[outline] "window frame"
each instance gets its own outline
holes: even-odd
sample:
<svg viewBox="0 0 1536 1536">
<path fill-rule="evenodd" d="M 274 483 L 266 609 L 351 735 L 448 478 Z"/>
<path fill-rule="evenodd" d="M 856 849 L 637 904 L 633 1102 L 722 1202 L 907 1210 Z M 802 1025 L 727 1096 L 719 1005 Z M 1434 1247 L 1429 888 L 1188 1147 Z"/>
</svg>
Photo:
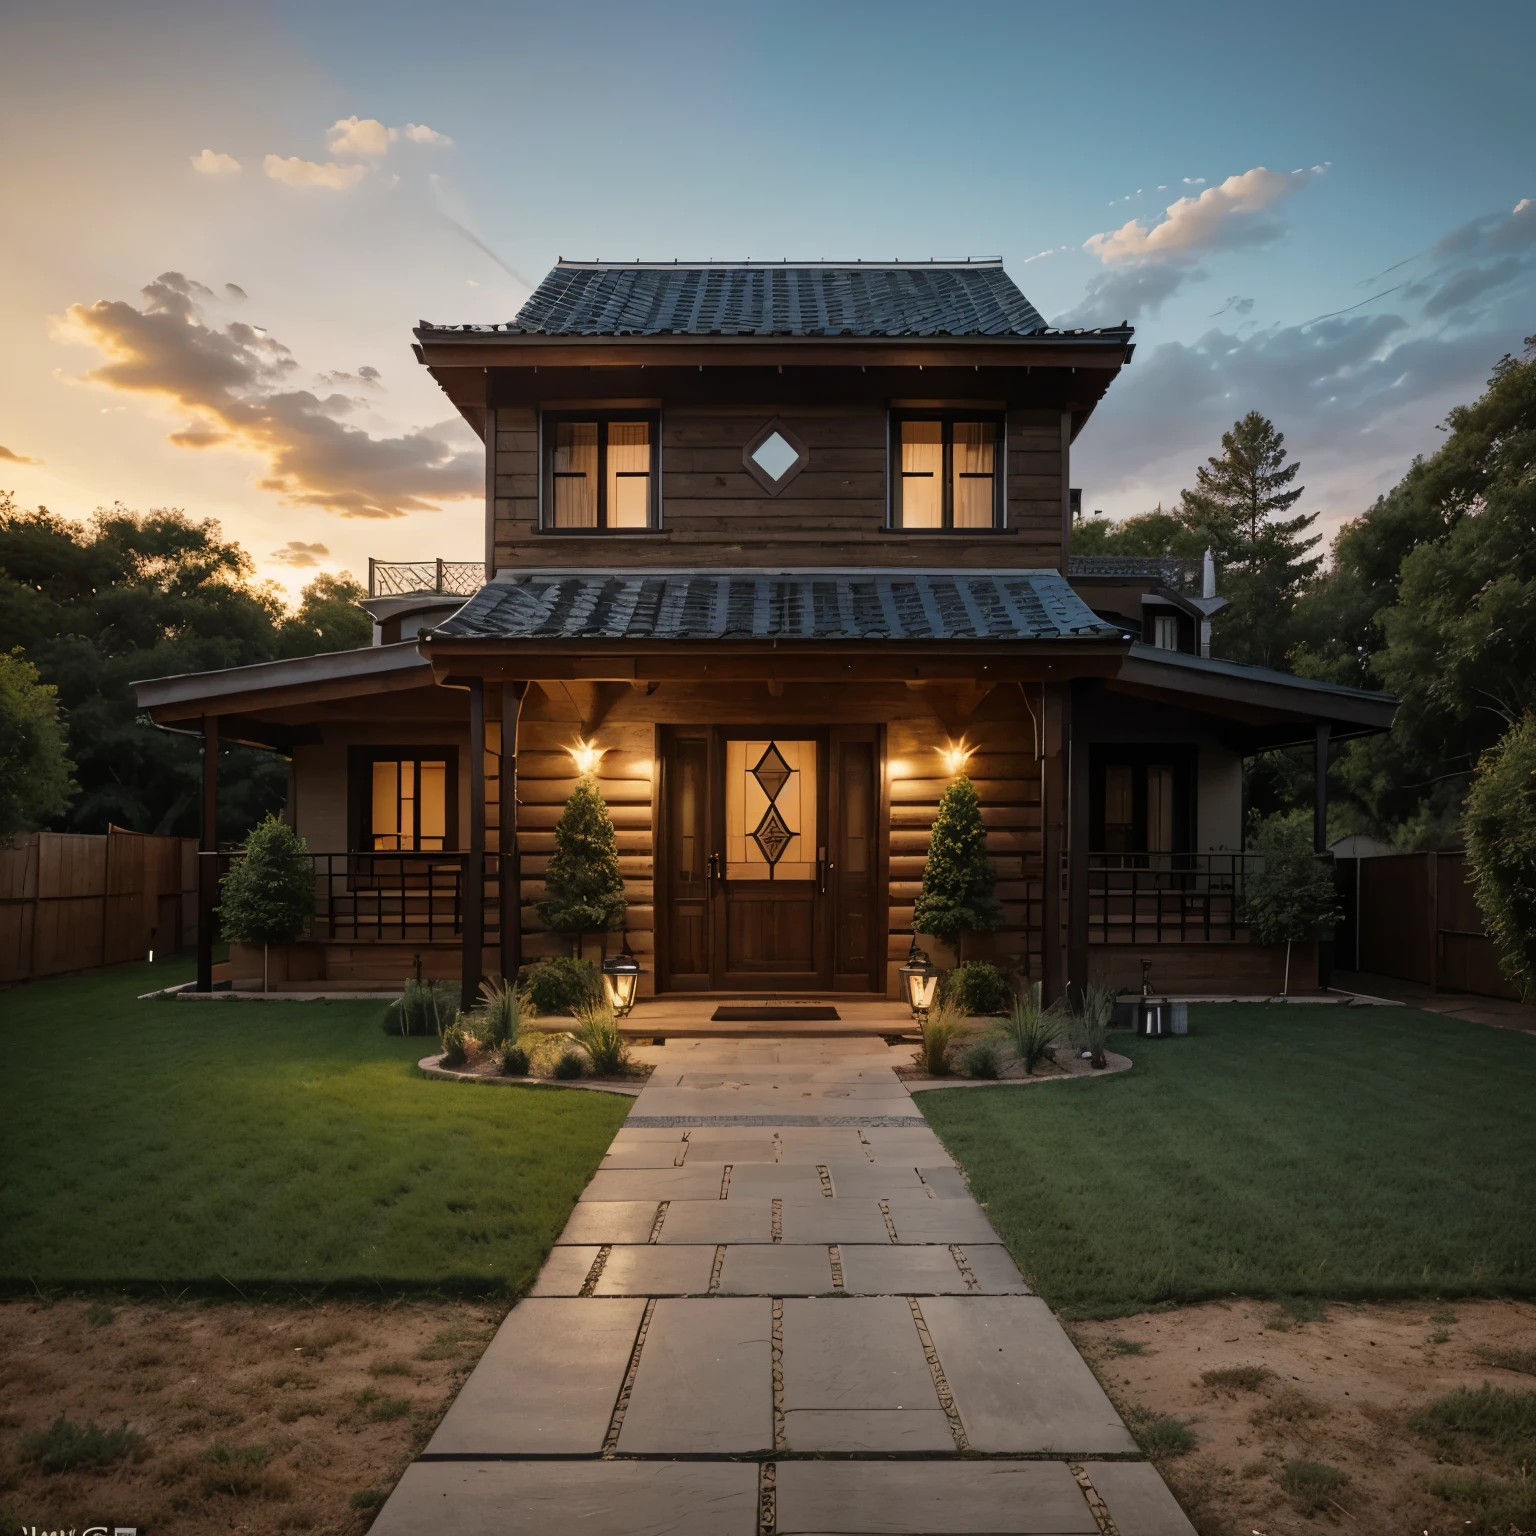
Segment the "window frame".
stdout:
<svg viewBox="0 0 1536 1536">
<path fill-rule="evenodd" d="M 540 411 L 538 484 L 539 490 L 539 532 L 566 536 L 612 536 L 641 535 L 661 529 L 661 411 L 653 408 L 607 408 L 588 410 L 563 408 Z M 554 428 L 565 423 L 594 423 L 598 426 L 597 523 L 594 527 L 560 527 L 554 523 Z M 646 422 L 650 428 L 651 465 L 646 524 L 642 527 L 613 527 L 608 525 L 607 484 L 608 424 L 624 422 Z"/>
<path fill-rule="evenodd" d="M 1007 411 L 946 408 L 931 409 L 907 408 L 890 410 L 888 440 L 889 527 L 894 531 L 918 534 L 948 534 L 971 535 L 1006 530 Z M 996 447 L 993 476 L 993 514 L 991 523 L 982 527 L 954 525 L 953 431 L 957 423 L 988 422 L 996 427 Z M 942 465 L 941 518 L 940 526 L 908 528 L 904 523 L 904 507 L 902 461 L 902 426 L 909 422 L 936 422 L 941 424 Z"/>
<path fill-rule="evenodd" d="M 458 748 L 450 745 L 387 745 L 348 748 L 348 795 L 349 852 L 384 857 L 458 853 L 459 849 L 459 803 Z M 421 763 L 442 761 L 445 765 L 444 846 L 442 850 L 392 850 L 375 848 L 372 843 L 373 765 L 380 761 Z"/>
<path fill-rule="evenodd" d="M 1198 836 L 1198 746 L 1190 743 L 1093 743 L 1089 749 L 1089 853 L 1095 856 L 1108 855 L 1121 861 L 1121 868 L 1148 867 L 1148 861 L 1156 857 L 1181 857 L 1195 853 Z M 1106 779 L 1109 766 L 1124 766 L 1132 769 L 1133 841 L 1143 846 L 1122 851 L 1106 849 Z M 1175 776 L 1171 850 L 1155 853 L 1144 846 L 1148 842 L 1148 769 L 1156 764 L 1170 766 Z"/>
</svg>

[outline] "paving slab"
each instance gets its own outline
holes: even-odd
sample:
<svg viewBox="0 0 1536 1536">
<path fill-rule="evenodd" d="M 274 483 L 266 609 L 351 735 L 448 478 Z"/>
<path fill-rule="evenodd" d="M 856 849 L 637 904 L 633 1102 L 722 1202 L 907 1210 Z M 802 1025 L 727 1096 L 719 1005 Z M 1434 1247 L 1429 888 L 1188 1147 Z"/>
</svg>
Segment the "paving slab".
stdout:
<svg viewBox="0 0 1536 1536">
<path fill-rule="evenodd" d="M 674 1244 L 765 1243 L 771 1242 L 772 1204 L 771 1199 L 741 1196 L 723 1201 L 718 1199 L 670 1201 L 657 1242 L 662 1245 Z"/>
<path fill-rule="evenodd" d="M 972 1200 L 949 1200 L 932 1198 L 925 1194 L 903 1194 L 890 1197 L 887 1201 L 899 1243 L 997 1243 L 998 1237 L 979 1206 Z"/>
<path fill-rule="evenodd" d="M 970 1290 L 948 1245 L 886 1245 L 841 1245 L 840 1252 L 843 1264 L 845 1289 L 851 1294 L 878 1296 L 968 1294 Z"/>
<path fill-rule="evenodd" d="M 824 1245 L 757 1244 L 727 1247 L 718 1286 L 719 1293 L 770 1297 L 818 1295 L 835 1290 L 828 1248 Z"/>
<path fill-rule="evenodd" d="M 529 1298 L 518 1304 L 505 1320 L 429 1442 L 427 1454 L 484 1455 L 596 1454 L 600 1452 L 627 1367 L 645 1304 L 640 1299 L 581 1299 Z"/>
<path fill-rule="evenodd" d="M 771 1302 L 765 1298 L 711 1298 L 656 1302 L 617 1447 L 620 1454 L 744 1454 L 772 1449 Z"/>
<path fill-rule="evenodd" d="M 410 1467 L 371 1527 L 372 1536 L 421 1536 L 425 1532 L 451 1532 L 453 1536 L 568 1536 L 662 1536 L 756 1536 L 758 1529 L 757 1469 L 754 1464 L 725 1462 L 615 1461 L 582 1463 L 504 1462 L 418 1462 Z"/>
<path fill-rule="evenodd" d="M 612 1146 L 619 1146 L 637 1144 L 644 1142 L 679 1142 L 685 1139 L 684 1130 L 675 1128 L 637 1127 L 623 1124 L 616 1134 Z"/>
<path fill-rule="evenodd" d="M 1195 1536 L 1195 1528 L 1179 1507 L 1155 1467 L 1143 1462 L 1084 1462 L 1084 1468 L 1104 1501 L 1121 1536 Z"/>
<path fill-rule="evenodd" d="M 872 1163 L 863 1158 L 856 1161 L 852 1159 L 840 1159 L 826 1163 L 836 1194 L 840 1197 L 862 1197 L 885 1198 L 899 1193 L 923 1194 L 925 1187 L 914 1167 L 892 1162 Z"/>
<path fill-rule="evenodd" d="M 765 1162 L 733 1164 L 729 1189 L 731 1197 L 798 1199 L 823 1197 L 823 1184 L 818 1168 L 814 1164 Z"/>
<path fill-rule="evenodd" d="M 985 1452 L 1046 1453 L 1061 1455 L 1110 1454 L 1136 1451 L 1136 1444 L 1088 1367 L 1042 1299 L 1030 1296 L 956 1296 L 925 1299 L 920 1305 L 973 1450 Z"/>
<path fill-rule="evenodd" d="M 594 1261 L 601 1250 L 598 1245 L 555 1246 L 528 1293 L 532 1297 L 556 1296 L 561 1297 L 573 1297 L 579 1295 Z"/>
<path fill-rule="evenodd" d="M 1098 1536 L 1099 1526 L 1067 1465 L 1059 1462 L 932 1462 L 784 1461 L 777 1468 L 777 1536 Z"/>
<path fill-rule="evenodd" d="M 690 1137 L 688 1160 L 737 1164 L 757 1163 L 774 1164 L 777 1160 L 777 1147 L 770 1129 L 757 1134 L 717 1127 L 722 1133 L 718 1139 L 704 1139 L 702 1132 L 711 1128 L 701 1128 Z"/>
<path fill-rule="evenodd" d="M 814 1197 L 809 1199 L 784 1200 L 781 1206 L 782 1237 L 785 1243 L 880 1243 L 889 1241 L 889 1233 L 876 1200 Z"/>
<path fill-rule="evenodd" d="M 679 1139 L 672 1142 L 652 1141 L 611 1146 L 599 1166 L 603 1169 L 634 1169 L 669 1168 L 680 1164 L 686 1155 L 687 1143 Z"/>
<path fill-rule="evenodd" d="M 679 1167 L 598 1170 L 580 1197 L 580 1202 L 680 1199 L 718 1197 L 724 1169 L 724 1164 L 707 1162 Z"/>
<path fill-rule="evenodd" d="M 940 1139 L 932 1130 L 925 1127 L 901 1128 L 870 1127 L 862 1132 L 862 1137 L 877 1162 L 893 1161 L 934 1166 L 954 1163 Z"/>
<path fill-rule="evenodd" d="M 999 1244 L 969 1244 L 962 1246 L 966 1266 L 975 1277 L 983 1294 L 1034 1294 L 1022 1275 L 1007 1249 Z"/>
<path fill-rule="evenodd" d="M 618 1246 L 612 1248 L 592 1294 L 596 1296 L 703 1296 L 709 1291 L 715 1253 L 714 1245 L 658 1245 Z"/>
<path fill-rule="evenodd" d="M 940 1198 L 961 1200 L 974 1198 L 959 1169 L 951 1165 L 919 1164 L 915 1170 L 924 1185 Z"/>
<path fill-rule="evenodd" d="M 786 1447 L 798 1452 L 893 1454 L 930 1453 L 954 1453 L 955 1444 L 947 1415 L 940 1407 L 929 1410 L 795 1410 L 784 1413 Z"/>
<path fill-rule="evenodd" d="M 655 1200 L 635 1201 L 581 1201 L 577 1203 L 565 1228 L 557 1241 L 558 1245 L 579 1244 L 640 1243 L 648 1241 L 655 1222 L 659 1202 Z"/>
</svg>

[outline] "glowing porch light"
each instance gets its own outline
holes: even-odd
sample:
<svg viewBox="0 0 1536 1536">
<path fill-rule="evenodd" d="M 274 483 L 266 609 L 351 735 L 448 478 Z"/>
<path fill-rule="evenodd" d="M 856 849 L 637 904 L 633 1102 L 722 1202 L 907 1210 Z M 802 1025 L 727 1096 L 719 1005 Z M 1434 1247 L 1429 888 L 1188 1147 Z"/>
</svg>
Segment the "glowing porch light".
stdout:
<svg viewBox="0 0 1536 1536">
<path fill-rule="evenodd" d="M 951 741 L 946 747 L 938 749 L 943 757 L 948 775 L 954 777 L 962 773 L 973 751 L 962 738 L 958 743 Z"/>
<path fill-rule="evenodd" d="M 600 748 L 585 740 L 578 738 L 576 744 L 568 749 L 578 773 L 583 776 L 591 775 L 595 772 L 606 749 Z"/>
</svg>

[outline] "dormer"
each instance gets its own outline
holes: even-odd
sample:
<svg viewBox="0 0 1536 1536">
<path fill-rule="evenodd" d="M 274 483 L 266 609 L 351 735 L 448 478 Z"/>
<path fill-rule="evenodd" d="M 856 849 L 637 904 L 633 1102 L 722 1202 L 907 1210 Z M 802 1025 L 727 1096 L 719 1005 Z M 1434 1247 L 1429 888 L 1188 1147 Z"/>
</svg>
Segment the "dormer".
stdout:
<svg viewBox="0 0 1536 1536">
<path fill-rule="evenodd" d="M 536 568 L 859 567 L 1065 569 L 1071 444 L 1133 349 L 1131 329 L 1051 330 L 996 260 L 908 263 L 558 263 L 511 323 L 418 327 L 416 353 L 488 446 L 486 573 Z"/>
</svg>

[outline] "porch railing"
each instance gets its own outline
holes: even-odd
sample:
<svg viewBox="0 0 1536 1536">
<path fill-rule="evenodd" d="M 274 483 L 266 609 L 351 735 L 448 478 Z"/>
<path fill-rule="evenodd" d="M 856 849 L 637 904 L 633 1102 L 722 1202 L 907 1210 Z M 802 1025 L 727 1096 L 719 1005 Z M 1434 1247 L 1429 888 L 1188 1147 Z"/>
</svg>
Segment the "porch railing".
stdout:
<svg viewBox="0 0 1536 1536">
<path fill-rule="evenodd" d="M 464 851 L 443 852 L 387 852 L 309 853 L 315 877 L 315 916 L 305 937 L 317 940 L 368 942 L 449 942 L 462 938 L 465 882 L 473 857 Z M 499 942 L 499 854 L 484 855 L 483 884 L 485 943 Z M 220 880 L 243 855 L 237 851 L 202 856 L 216 858 Z"/>
<path fill-rule="evenodd" d="M 370 558 L 368 593 L 369 597 L 408 596 L 423 594 L 450 594 L 468 597 L 477 594 L 485 584 L 485 567 L 483 562 L 454 562 L 441 559 L 411 562 L 385 562 Z"/>
<path fill-rule="evenodd" d="M 1088 856 L 1089 939 L 1091 943 L 1147 943 L 1234 940 L 1248 937 L 1241 915 L 1246 877 L 1254 856 L 1239 852 L 1133 854 L 1092 852 Z"/>
</svg>

